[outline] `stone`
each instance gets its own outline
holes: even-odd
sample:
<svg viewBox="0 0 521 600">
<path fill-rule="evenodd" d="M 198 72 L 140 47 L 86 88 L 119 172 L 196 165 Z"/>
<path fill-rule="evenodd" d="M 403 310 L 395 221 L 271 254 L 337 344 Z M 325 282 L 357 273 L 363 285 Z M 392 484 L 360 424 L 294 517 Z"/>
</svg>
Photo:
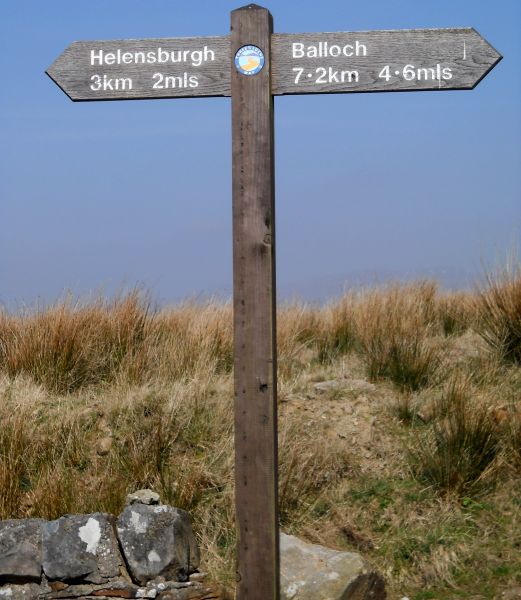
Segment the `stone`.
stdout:
<svg viewBox="0 0 521 600">
<path fill-rule="evenodd" d="M 440 411 L 440 405 L 438 400 L 426 400 L 416 414 L 417 418 L 426 424 L 432 421 Z"/>
<path fill-rule="evenodd" d="M 41 600 L 51 600 L 70 599 L 77 598 L 81 599 L 88 598 L 96 598 L 99 600 L 102 598 L 116 598 L 133 599 L 137 597 L 138 587 L 129 582 L 120 579 L 104 584 L 72 584 L 58 590 L 54 589 L 49 593 L 41 596 Z"/>
<path fill-rule="evenodd" d="M 78 584 L 76 585 L 67 585 L 65 588 L 54 590 L 42 596 L 46 600 L 73 599 L 71 598 L 85 598 L 93 596 L 97 586 L 93 584 Z"/>
<path fill-rule="evenodd" d="M 233 594 L 228 592 L 223 586 L 213 584 L 203 585 L 197 583 L 190 587 L 181 588 L 177 589 L 173 588 L 168 589 L 162 592 L 157 596 L 157 600 L 233 600 L 234 596 Z"/>
<path fill-rule="evenodd" d="M 516 586 L 512 588 L 503 592 L 500 596 L 501 600 L 521 600 L 521 586 Z"/>
<path fill-rule="evenodd" d="M 119 552 L 118 544 L 114 529 L 115 521 L 111 515 L 100 513 L 96 513 L 88 515 L 68 515 L 51 522 L 47 522 L 42 526 L 43 536 L 43 570 L 48 579 L 65 581 L 78 580 L 94 583 L 104 583 L 111 578 L 120 576 L 122 564 L 122 558 Z"/>
<path fill-rule="evenodd" d="M 118 582 L 112 582 L 102 587 L 98 587 L 93 593 L 94 596 L 104 596 L 112 598 L 121 598 L 132 599 L 137 597 L 137 590 L 140 588 L 129 582 L 122 581 Z"/>
<path fill-rule="evenodd" d="M 160 498 L 159 494 L 149 489 L 142 489 L 127 495 L 126 500 L 126 506 L 128 506 L 136 503 L 148 505 L 160 505 Z"/>
<path fill-rule="evenodd" d="M 39 584 L 33 583 L 18 585 L 8 584 L 0 587 L 0 600 L 38 600 L 42 597 L 41 593 L 42 589 Z"/>
<path fill-rule="evenodd" d="M 345 382 L 346 387 L 352 391 L 363 392 L 372 392 L 376 390 L 376 385 L 365 380 L 361 379 L 350 379 Z"/>
<path fill-rule="evenodd" d="M 96 451 L 99 456 L 106 456 L 109 454 L 113 444 L 112 437 L 106 436 L 99 439 L 96 444 Z"/>
<path fill-rule="evenodd" d="M 333 550 L 319 545 L 306 543 L 295 537 L 281 533 L 280 540 L 281 566 L 281 600 L 384 600 L 386 596 L 384 579 L 359 554 Z"/>
<path fill-rule="evenodd" d="M 314 389 L 320 392 L 322 392 L 330 390 L 339 388 L 340 386 L 339 382 L 335 380 L 328 380 L 326 381 L 318 382 L 314 384 Z"/>
<path fill-rule="evenodd" d="M 375 385 L 363 379 L 347 379 L 343 380 L 330 380 L 318 382 L 313 385 L 314 389 L 319 392 L 326 392 L 332 390 L 348 390 L 352 392 L 371 392 L 377 389 Z"/>
<path fill-rule="evenodd" d="M 0 583 L 19 583 L 40 582 L 42 569 L 42 525 L 45 521 L 38 519 L 0 520 Z"/>
<path fill-rule="evenodd" d="M 119 517 L 117 523 L 118 536 L 129 571 L 134 581 L 141 585 L 160 576 L 173 581 L 187 581 L 191 573 L 197 570 L 199 563 L 199 550 L 191 526 L 188 513 L 182 510 L 165 505 L 148 505 L 135 503 L 127 506 Z"/>
</svg>

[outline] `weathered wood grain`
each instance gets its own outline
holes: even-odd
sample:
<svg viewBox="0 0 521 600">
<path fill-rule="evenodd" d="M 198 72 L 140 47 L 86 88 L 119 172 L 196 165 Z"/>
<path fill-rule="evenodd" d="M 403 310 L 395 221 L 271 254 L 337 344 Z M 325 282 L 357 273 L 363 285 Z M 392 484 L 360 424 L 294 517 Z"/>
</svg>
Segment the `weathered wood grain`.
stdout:
<svg viewBox="0 0 521 600">
<path fill-rule="evenodd" d="M 432 29 L 290 34 L 273 34 L 272 39 L 272 91 L 274 95 L 294 94 L 438 90 L 472 89 L 503 57 L 472 28 L 458 29 Z M 325 43 L 342 49 L 348 44 L 347 57 L 343 52 L 339 56 L 293 58 L 293 44 L 303 44 L 307 48 Z M 345 82 L 329 81 L 330 66 L 338 79 L 342 71 L 357 72 L 357 77 L 345 75 Z M 403 70 L 408 65 L 414 68 L 416 76 L 409 81 L 404 77 Z M 378 75 L 389 65 L 390 80 Z M 322 75 L 320 68 L 324 68 L 328 71 L 325 82 L 316 80 Z M 303 68 L 299 83 L 294 83 L 298 72 L 294 68 Z M 451 79 L 443 77 L 443 68 L 450 68 Z M 432 80 L 430 69 L 434 69 L 435 78 Z M 355 50 L 357 41 L 359 45 L 358 57 Z M 417 69 L 428 69 L 429 71 L 420 71 L 419 78 Z M 413 68 L 405 72 L 410 76 Z M 365 56 L 361 46 L 366 48 Z"/>
<path fill-rule="evenodd" d="M 46 72 L 73 101 L 114 100 L 216 96 L 230 96 L 230 45 L 229 36 L 212 37 L 166 38 L 136 40 L 82 41 L 71 43 Z M 119 49 L 120 64 L 91 64 L 91 52 L 117 55 Z M 198 65 L 191 54 L 185 56 L 185 52 L 204 51 L 205 47 L 213 53 L 213 60 L 208 59 Z M 117 79 L 131 79 L 132 85 L 130 90 L 128 84 L 119 83 L 119 89 L 106 89 L 104 81 L 111 80 L 113 88 Z M 181 62 L 159 62 L 159 58 L 164 58 L 173 52 L 175 58 L 181 58 Z M 129 59 L 130 55 L 136 56 L 136 53 L 144 53 L 137 56 L 138 62 L 123 62 L 124 58 Z M 197 77 L 197 87 L 190 87 L 190 77 Z M 143 62 L 141 58 L 148 60 L 148 52 L 157 59 L 153 62 Z M 101 90 L 92 89 L 98 87 L 98 79 L 93 80 L 94 75 L 101 78 Z M 152 87 L 174 82 L 175 87 Z M 156 74 L 176 79 L 162 81 Z M 206 58 L 211 55 L 207 51 Z"/>
<path fill-rule="evenodd" d="M 234 344 L 235 412 L 235 468 L 238 571 L 237 600 L 279 600 L 279 563 L 277 465 L 277 435 L 275 301 L 275 243 L 273 98 L 270 92 L 271 61 L 270 56 L 271 15 L 266 9 L 251 5 L 231 12 L 231 59 L 233 182 Z M 250 44 L 258 46 L 265 55 L 265 65 L 257 75 L 243 76 L 236 70 L 233 59 L 238 48 Z"/>
</svg>

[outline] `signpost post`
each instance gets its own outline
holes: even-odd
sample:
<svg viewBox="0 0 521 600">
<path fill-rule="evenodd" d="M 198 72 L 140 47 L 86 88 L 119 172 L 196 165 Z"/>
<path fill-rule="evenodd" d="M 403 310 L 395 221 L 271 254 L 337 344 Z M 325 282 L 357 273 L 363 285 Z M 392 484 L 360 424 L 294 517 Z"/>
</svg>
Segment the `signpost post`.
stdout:
<svg viewBox="0 0 521 600">
<path fill-rule="evenodd" d="M 232 96 L 234 318 L 235 458 L 236 516 L 238 533 L 237 574 L 238 600 L 279 600 L 279 585 L 276 364 L 274 152 L 274 95 L 296 94 L 473 89 L 503 57 L 472 28 L 290 34 L 274 34 L 270 11 L 253 4 L 232 11 L 230 36 L 86 42 L 73 42 L 56 60 L 46 72 L 73 101 L 149 99 L 209 96 Z"/>
</svg>

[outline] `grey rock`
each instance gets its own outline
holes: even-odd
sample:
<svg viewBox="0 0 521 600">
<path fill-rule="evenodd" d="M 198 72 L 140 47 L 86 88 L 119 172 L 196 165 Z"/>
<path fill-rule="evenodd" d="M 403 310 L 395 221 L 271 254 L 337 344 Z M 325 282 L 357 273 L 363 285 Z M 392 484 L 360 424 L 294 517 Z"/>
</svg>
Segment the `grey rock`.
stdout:
<svg viewBox="0 0 521 600">
<path fill-rule="evenodd" d="M 156 600 L 232 600 L 235 595 L 228 592 L 222 585 L 210 584 L 207 585 L 198 583 L 193 583 L 190 587 L 178 588 L 174 588 L 171 584 L 167 584 L 167 589 L 159 593 Z"/>
<path fill-rule="evenodd" d="M 113 440 L 111 436 L 106 436 L 99 439 L 96 444 L 96 451 L 99 456 L 106 456 L 109 454 L 113 444 Z"/>
<path fill-rule="evenodd" d="M 118 537 L 132 578 L 141 585 L 157 577 L 162 576 L 169 580 L 178 581 L 187 581 L 190 574 L 196 570 L 199 564 L 199 551 L 188 515 L 185 511 L 165 505 L 154 506 L 136 503 L 126 507 L 117 522 Z"/>
<path fill-rule="evenodd" d="M 384 580 L 359 554 L 332 550 L 319 545 L 306 543 L 293 536 L 286 535 L 281 533 L 280 540 L 281 562 L 281 599 L 286 600 L 384 600 L 386 596 Z"/>
<path fill-rule="evenodd" d="M 126 506 L 128 506 L 136 503 L 148 505 L 160 505 L 160 498 L 159 494 L 149 489 L 142 489 L 135 492 L 128 494 L 126 498 Z"/>
<path fill-rule="evenodd" d="M 156 598 L 158 593 L 156 589 L 154 588 L 139 588 L 136 597 L 139 598 Z"/>
<path fill-rule="evenodd" d="M 377 389 L 375 385 L 363 379 L 345 379 L 341 380 L 329 380 L 315 383 L 313 388 L 319 392 L 325 392 L 331 390 L 349 390 L 355 392 L 371 392 Z"/>
<path fill-rule="evenodd" d="M 51 592 L 42 596 L 42 600 L 54 600 L 78 598 L 82 599 L 91 597 L 100 598 L 108 597 L 111 598 L 127 598 L 132 599 L 137 597 L 139 588 L 133 584 L 123 580 L 117 579 L 105 584 L 92 584 L 52 585 L 53 588 Z"/>
<path fill-rule="evenodd" d="M 345 386 L 350 390 L 360 392 L 371 392 L 376 390 L 376 386 L 374 384 L 362 379 L 350 379 L 345 381 Z"/>
<path fill-rule="evenodd" d="M 44 521 L 40 519 L 12 520 L 0 521 L 0 581 L 6 583 L 19 583 L 40 582 L 42 569 L 42 525 Z M 3 596 L 0 591 L 0 599 Z"/>
<path fill-rule="evenodd" d="M 52 591 L 42 596 L 47 600 L 69 599 L 76 598 L 86 598 L 94 595 L 97 588 L 97 586 L 93 584 L 62 585 L 57 586 L 51 585 Z"/>
<path fill-rule="evenodd" d="M 60 580 L 65 581 L 78 580 L 94 583 L 103 583 L 112 578 L 120 575 L 122 560 L 114 530 L 114 517 L 101 513 L 86 515 L 68 515 L 54 521 L 45 523 L 42 528 L 43 532 L 43 571 L 50 580 Z"/>
<path fill-rule="evenodd" d="M 332 389 L 336 389 L 340 387 L 339 382 L 335 380 L 329 380 L 320 382 L 314 384 L 314 389 L 321 392 L 327 391 Z"/>
<path fill-rule="evenodd" d="M 42 597 L 41 595 L 42 589 L 39 584 L 33 583 L 20 585 L 12 584 L 8 584 L 0 587 L 0 600 L 38 600 Z"/>
</svg>

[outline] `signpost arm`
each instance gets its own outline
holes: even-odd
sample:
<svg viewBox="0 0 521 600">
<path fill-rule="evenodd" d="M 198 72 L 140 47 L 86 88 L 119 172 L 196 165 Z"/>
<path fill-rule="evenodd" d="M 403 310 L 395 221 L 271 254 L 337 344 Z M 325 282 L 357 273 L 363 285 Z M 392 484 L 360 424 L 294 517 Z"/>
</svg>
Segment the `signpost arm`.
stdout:
<svg viewBox="0 0 521 600">
<path fill-rule="evenodd" d="M 271 60 L 270 45 L 273 26 L 270 11 L 255 5 L 250 5 L 231 12 L 231 67 L 233 182 L 233 245 L 234 295 L 235 451 L 236 514 L 238 533 L 238 600 L 279 600 L 279 570 L 277 424 L 275 249 L 273 97 L 271 93 Z M 240 74 L 233 63 L 237 50 L 248 45 L 256 45 L 264 54 L 264 67 L 254 75 Z"/>
</svg>

